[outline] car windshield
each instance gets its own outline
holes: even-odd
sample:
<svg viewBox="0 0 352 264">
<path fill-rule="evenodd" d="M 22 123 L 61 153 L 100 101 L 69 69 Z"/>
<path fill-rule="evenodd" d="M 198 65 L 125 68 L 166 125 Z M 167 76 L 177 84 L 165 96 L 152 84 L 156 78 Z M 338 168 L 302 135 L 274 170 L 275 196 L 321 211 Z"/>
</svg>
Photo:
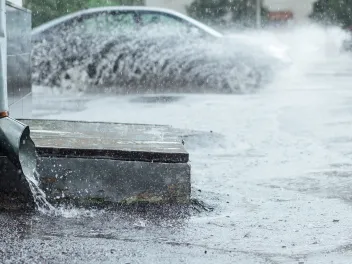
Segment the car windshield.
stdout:
<svg viewBox="0 0 352 264">
<path fill-rule="evenodd" d="M 159 31 L 163 31 L 163 34 L 177 34 L 179 35 L 192 33 L 196 34 L 196 33 L 200 35 L 202 31 L 201 29 L 182 19 L 174 17 L 174 16 L 166 14 L 147 12 L 141 12 L 140 17 L 141 23 L 143 27 L 147 27 L 151 30 L 154 29 Z"/>
<path fill-rule="evenodd" d="M 132 12 L 103 12 L 101 13 L 93 14 L 80 17 L 66 24 L 66 28 L 67 27 L 76 32 L 87 34 L 110 33 L 110 34 L 117 33 L 127 32 L 132 31 L 136 29 L 135 16 Z"/>
</svg>

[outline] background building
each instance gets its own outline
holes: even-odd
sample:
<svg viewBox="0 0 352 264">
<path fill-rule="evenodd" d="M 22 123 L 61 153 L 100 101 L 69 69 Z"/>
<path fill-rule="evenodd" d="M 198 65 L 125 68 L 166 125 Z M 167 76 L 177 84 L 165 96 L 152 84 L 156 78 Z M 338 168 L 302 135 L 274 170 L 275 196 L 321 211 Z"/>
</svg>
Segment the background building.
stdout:
<svg viewBox="0 0 352 264">
<path fill-rule="evenodd" d="M 317 0 L 264 0 L 264 5 L 268 7 L 270 11 L 291 11 L 293 14 L 293 21 L 299 23 L 304 22 L 308 20 L 308 16 L 312 10 L 312 4 Z M 194 0 L 145 0 L 145 4 L 148 6 L 154 6 L 161 7 L 170 8 L 185 14 L 186 12 L 186 6 L 190 4 Z"/>
<path fill-rule="evenodd" d="M 308 19 L 308 15 L 312 12 L 312 8 L 313 4 L 316 0 L 264 0 L 265 5 L 269 8 L 270 11 L 291 11 L 293 14 L 293 20 L 297 23 L 303 23 L 307 21 Z"/>
</svg>

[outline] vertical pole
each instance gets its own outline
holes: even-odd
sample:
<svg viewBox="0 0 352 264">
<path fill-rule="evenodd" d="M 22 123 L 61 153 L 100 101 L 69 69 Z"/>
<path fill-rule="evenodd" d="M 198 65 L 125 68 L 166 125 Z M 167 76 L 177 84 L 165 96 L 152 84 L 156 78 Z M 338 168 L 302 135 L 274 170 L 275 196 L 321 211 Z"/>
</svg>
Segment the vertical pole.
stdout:
<svg viewBox="0 0 352 264">
<path fill-rule="evenodd" d="M 256 23 L 257 29 L 260 29 L 261 27 L 261 0 L 256 0 Z"/>
<path fill-rule="evenodd" d="M 12 118 L 8 117 L 8 108 L 7 85 L 7 39 L 6 16 L 6 0 L 0 0 L 0 146 L 1 154 L 5 154 L 11 162 L 26 175 L 32 175 L 32 174 L 36 167 L 36 155 L 35 146 L 30 137 L 30 130 L 28 126 Z"/>
<path fill-rule="evenodd" d="M 6 25 L 6 6 L 5 4 L 6 0 L 0 0 L 0 118 L 9 116 L 8 115 L 8 105 L 7 82 L 7 46 Z"/>
</svg>

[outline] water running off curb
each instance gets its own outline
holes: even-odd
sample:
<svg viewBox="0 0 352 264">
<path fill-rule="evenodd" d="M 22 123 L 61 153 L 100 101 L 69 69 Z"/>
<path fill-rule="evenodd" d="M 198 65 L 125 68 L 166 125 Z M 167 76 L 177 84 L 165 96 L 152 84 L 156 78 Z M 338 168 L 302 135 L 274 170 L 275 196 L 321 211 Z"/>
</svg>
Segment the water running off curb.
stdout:
<svg viewBox="0 0 352 264">
<path fill-rule="evenodd" d="M 38 211 L 44 214 L 55 214 L 56 210 L 54 206 L 49 203 L 46 198 L 46 196 L 44 192 L 39 186 L 39 175 L 37 171 L 35 170 L 34 172 L 29 174 L 25 175 L 30 188 L 36 205 Z"/>
<path fill-rule="evenodd" d="M 40 174 L 35 170 L 31 173 L 26 173 L 25 177 L 29 185 L 34 201 L 36 205 L 36 209 L 42 214 L 48 216 L 59 216 L 66 218 L 87 217 L 91 217 L 95 216 L 95 210 L 88 210 L 76 208 L 72 207 L 72 208 L 61 206 L 57 207 L 53 205 L 47 200 L 45 192 L 40 188 Z"/>
</svg>

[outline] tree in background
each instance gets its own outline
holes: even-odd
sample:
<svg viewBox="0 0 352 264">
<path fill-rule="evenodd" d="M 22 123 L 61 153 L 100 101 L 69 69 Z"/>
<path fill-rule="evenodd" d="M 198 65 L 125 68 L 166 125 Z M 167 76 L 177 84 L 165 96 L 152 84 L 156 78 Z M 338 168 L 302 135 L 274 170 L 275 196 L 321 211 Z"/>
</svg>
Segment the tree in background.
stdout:
<svg viewBox="0 0 352 264">
<path fill-rule="evenodd" d="M 326 25 L 329 24 L 333 24 L 338 25 L 343 27 L 347 27 L 352 25 L 352 0 L 319 0 L 313 4 L 313 10 L 311 14 L 310 13 L 310 18 L 318 22 L 322 23 Z"/>
<path fill-rule="evenodd" d="M 256 0 L 233 0 L 231 1 L 233 6 L 231 11 L 232 15 L 232 21 L 246 26 L 250 26 L 251 27 L 255 25 L 256 17 Z M 261 23 L 264 24 L 267 22 L 268 13 L 268 9 L 264 7 L 262 3 L 261 4 L 261 16 L 262 20 Z"/>
<path fill-rule="evenodd" d="M 194 0 L 190 5 L 186 7 L 187 12 L 190 16 L 203 21 L 218 21 L 220 20 L 230 11 L 229 0 Z"/>
<path fill-rule="evenodd" d="M 256 0 L 195 0 L 186 8 L 188 14 L 192 17 L 209 24 L 221 24 L 234 23 L 239 24 L 245 26 L 254 26 L 256 19 Z M 265 23 L 267 18 L 268 10 L 262 5 L 261 7 L 262 23 Z"/>
<path fill-rule="evenodd" d="M 104 6 L 129 5 L 140 5 L 144 3 L 144 0 L 24 0 L 24 6 L 32 11 L 32 22 L 33 28 L 40 25 L 55 18 L 77 11 L 88 8 Z"/>
</svg>

